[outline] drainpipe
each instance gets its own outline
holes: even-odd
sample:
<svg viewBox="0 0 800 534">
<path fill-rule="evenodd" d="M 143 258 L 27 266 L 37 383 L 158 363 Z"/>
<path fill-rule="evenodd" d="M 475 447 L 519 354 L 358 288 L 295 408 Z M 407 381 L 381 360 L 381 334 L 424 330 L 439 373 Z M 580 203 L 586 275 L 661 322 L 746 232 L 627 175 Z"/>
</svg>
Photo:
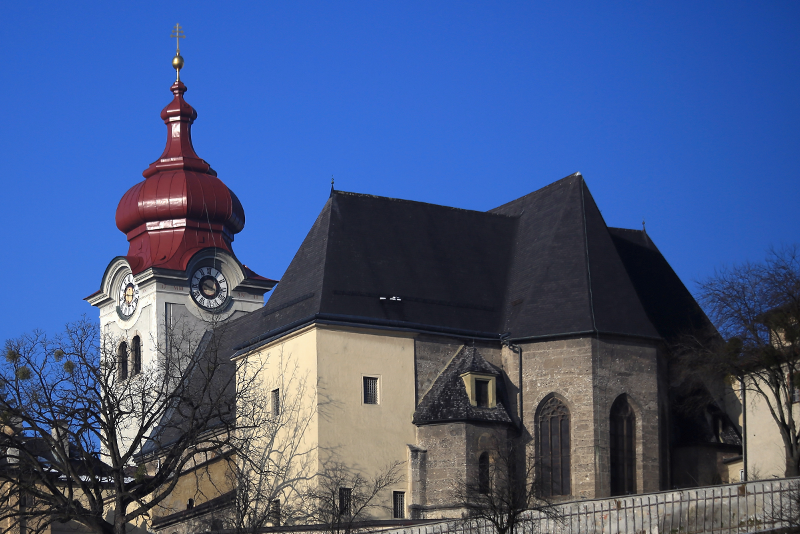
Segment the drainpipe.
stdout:
<svg viewBox="0 0 800 534">
<path fill-rule="evenodd" d="M 746 398 L 745 375 L 739 376 L 740 384 L 742 408 L 742 441 L 744 481 L 748 481 L 748 469 L 747 438 L 747 415 Z"/>
<path fill-rule="evenodd" d="M 506 332 L 499 337 L 502 345 L 508 348 L 518 355 L 518 395 L 519 399 L 518 406 L 518 415 L 520 430 L 523 426 L 523 383 L 522 360 L 522 350 L 521 346 L 514 344 L 510 339 L 511 332 Z"/>
</svg>

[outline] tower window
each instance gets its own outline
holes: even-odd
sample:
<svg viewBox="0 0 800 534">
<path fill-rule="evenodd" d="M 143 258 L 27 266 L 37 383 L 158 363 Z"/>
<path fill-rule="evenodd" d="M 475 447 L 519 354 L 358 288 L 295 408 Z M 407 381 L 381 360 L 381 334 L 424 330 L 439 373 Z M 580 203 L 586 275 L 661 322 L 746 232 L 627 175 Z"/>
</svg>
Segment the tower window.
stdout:
<svg viewBox="0 0 800 534">
<path fill-rule="evenodd" d="M 393 518 L 401 519 L 405 518 L 405 492 L 395 491 L 393 493 Z"/>
<path fill-rule="evenodd" d="M 351 516 L 352 498 L 352 488 L 340 487 L 339 490 L 339 516 Z"/>
<path fill-rule="evenodd" d="M 363 379 L 363 404 L 378 404 L 378 377 L 368 377 L 364 376 Z"/>
<path fill-rule="evenodd" d="M 137 334 L 132 340 L 131 346 L 132 366 L 132 370 L 131 374 L 134 375 L 141 373 L 141 343 L 140 338 Z"/>
<path fill-rule="evenodd" d="M 118 373 L 118 377 L 120 380 L 124 380 L 128 378 L 128 346 L 126 342 L 123 342 L 119 344 L 117 356 Z"/>
<path fill-rule="evenodd" d="M 277 418 L 280 414 L 280 389 L 273 389 L 271 393 L 272 415 Z"/>
</svg>

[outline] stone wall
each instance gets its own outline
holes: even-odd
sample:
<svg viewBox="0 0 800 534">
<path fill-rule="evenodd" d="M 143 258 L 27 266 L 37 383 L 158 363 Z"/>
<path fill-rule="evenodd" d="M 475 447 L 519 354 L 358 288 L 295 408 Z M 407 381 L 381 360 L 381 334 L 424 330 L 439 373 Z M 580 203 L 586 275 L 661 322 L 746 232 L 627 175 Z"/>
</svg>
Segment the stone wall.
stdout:
<svg viewBox="0 0 800 534">
<path fill-rule="evenodd" d="M 523 426 L 530 454 L 536 454 L 536 414 L 543 400 L 553 394 L 566 405 L 570 412 L 571 491 L 575 498 L 592 498 L 606 496 L 610 493 L 609 449 L 610 429 L 609 418 L 611 405 L 622 394 L 627 394 L 636 415 L 636 492 L 657 491 L 660 487 L 660 446 L 662 429 L 659 423 L 659 379 L 657 343 L 648 341 L 638 341 L 627 338 L 600 338 L 581 337 L 522 343 L 522 386 L 519 390 L 519 356 L 509 349 L 503 350 L 503 361 L 511 392 L 521 396 Z"/>
</svg>

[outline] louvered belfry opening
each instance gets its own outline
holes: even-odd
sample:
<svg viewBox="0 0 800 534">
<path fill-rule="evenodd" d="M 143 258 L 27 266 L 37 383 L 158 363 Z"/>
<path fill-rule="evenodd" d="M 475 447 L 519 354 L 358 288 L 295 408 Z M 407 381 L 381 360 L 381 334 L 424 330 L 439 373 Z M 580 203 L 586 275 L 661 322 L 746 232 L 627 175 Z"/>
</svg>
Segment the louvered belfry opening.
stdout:
<svg viewBox="0 0 800 534">
<path fill-rule="evenodd" d="M 626 395 L 622 395 L 615 400 L 611 408 L 610 417 L 610 475 L 611 495 L 624 495 L 636 493 L 635 474 L 635 416 Z"/>
<path fill-rule="evenodd" d="M 540 487 L 544 496 L 551 496 L 570 495 L 571 491 L 570 430 L 570 414 L 568 408 L 557 398 L 553 396 L 544 401 L 539 410 L 537 423 L 538 427 L 538 475 Z"/>
</svg>

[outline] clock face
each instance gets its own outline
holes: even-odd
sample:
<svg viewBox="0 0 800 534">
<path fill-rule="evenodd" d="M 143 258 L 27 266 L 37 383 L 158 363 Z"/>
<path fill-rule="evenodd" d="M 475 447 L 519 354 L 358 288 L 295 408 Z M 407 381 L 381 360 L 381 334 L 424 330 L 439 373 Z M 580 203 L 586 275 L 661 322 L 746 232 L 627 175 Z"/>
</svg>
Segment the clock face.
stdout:
<svg viewBox="0 0 800 534">
<path fill-rule="evenodd" d="M 118 306 L 120 314 L 124 317 L 127 318 L 133 315 L 137 307 L 140 294 L 138 286 L 135 282 L 133 276 L 130 272 L 123 279 L 120 285 L 118 300 Z"/>
<path fill-rule="evenodd" d="M 227 280 L 220 271 L 212 267 L 202 267 L 195 271 L 191 278 L 190 287 L 191 296 L 196 303 L 203 308 L 212 311 L 218 310 L 226 303 L 229 293 Z"/>
</svg>

